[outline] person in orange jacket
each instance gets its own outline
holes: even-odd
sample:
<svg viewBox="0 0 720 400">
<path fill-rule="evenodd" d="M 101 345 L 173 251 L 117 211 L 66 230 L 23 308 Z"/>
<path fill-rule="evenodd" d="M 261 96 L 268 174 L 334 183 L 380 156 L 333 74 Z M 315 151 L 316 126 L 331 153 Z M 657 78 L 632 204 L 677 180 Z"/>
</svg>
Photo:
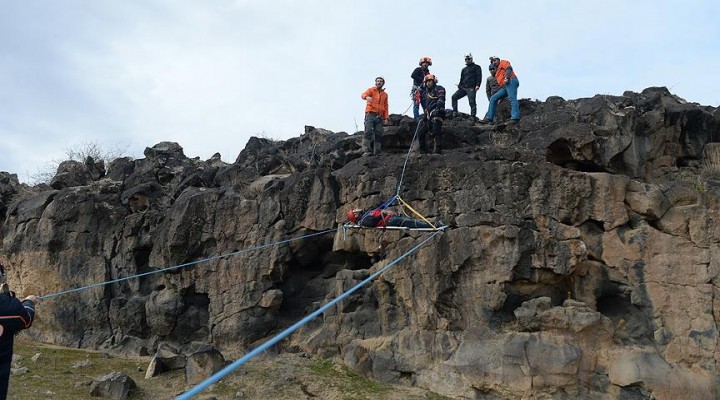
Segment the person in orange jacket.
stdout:
<svg viewBox="0 0 720 400">
<path fill-rule="evenodd" d="M 366 101 L 364 125 L 365 131 L 362 146 L 363 156 L 376 155 L 380 155 L 381 151 L 383 131 L 383 124 L 387 125 L 389 116 L 388 96 L 387 92 L 383 89 L 385 82 L 384 78 L 379 76 L 375 80 L 375 85 L 369 88 L 361 94 L 361 98 Z"/>
<path fill-rule="evenodd" d="M 507 124 L 517 124 L 520 119 L 520 115 L 519 104 L 517 98 L 517 90 L 519 86 L 519 81 L 509 61 L 500 59 L 496 57 L 490 57 L 490 63 L 496 67 L 495 77 L 500 88 L 500 90 L 491 96 L 487 113 L 484 118 L 480 123 L 485 124 L 493 122 L 495 116 L 495 112 L 497 104 L 500 100 L 506 97 L 509 99 L 511 111 L 511 119 Z"/>
</svg>

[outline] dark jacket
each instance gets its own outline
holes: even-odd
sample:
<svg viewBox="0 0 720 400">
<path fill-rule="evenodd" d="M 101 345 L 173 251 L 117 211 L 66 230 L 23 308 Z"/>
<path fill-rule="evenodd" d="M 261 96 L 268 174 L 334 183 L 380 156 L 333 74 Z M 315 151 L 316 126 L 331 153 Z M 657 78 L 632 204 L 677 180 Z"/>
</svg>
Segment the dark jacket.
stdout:
<svg viewBox="0 0 720 400">
<path fill-rule="evenodd" d="M 360 225 L 366 227 L 382 227 L 386 226 L 387 220 L 396 214 L 386 210 L 373 210 L 365 215 L 359 222 Z"/>
<path fill-rule="evenodd" d="M 0 334 L 0 399 L 5 399 L 7 394 L 13 351 L 14 337 L 16 333 L 31 326 L 35 315 L 35 311 L 33 303 L 29 301 L 22 302 L 13 295 L 9 293 L 0 293 L 0 326 L 2 330 Z"/>
<path fill-rule="evenodd" d="M 439 85 L 435 84 L 432 88 L 429 89 L 424 85 L 420 93 L 421 97 L 421 103 L 423 108 L 426 112 L 430 113 L 434 111 L 439 112 L 441 117 L 444 113 L 446 94 L 445 88 Z"/>
<path fill-rule="evenodd" d="M 476 64 L 472 63 L 463 68 L 461 72 L 459 87 L 464 88 L 473 88 L 481 86 L 482 82 L 482 70 L 480 66 Z"/>
<path fill-rule="evenodd" d="M 486 83 L 486 93 L 488 100 L 489 100 L 491 96 L 501 89 L 495 77 L 491 75 L 487 78 Z"/>
<path fill-rule="evenodd" d="M 424 77 L 430 73 L 428 69 L 423 69 L 422 67 L 418 67 L 412 72 L 411 77 L 413 80 L 413 85 L 416 86 L 421 86 L 423 83 Z"/>
</svg>

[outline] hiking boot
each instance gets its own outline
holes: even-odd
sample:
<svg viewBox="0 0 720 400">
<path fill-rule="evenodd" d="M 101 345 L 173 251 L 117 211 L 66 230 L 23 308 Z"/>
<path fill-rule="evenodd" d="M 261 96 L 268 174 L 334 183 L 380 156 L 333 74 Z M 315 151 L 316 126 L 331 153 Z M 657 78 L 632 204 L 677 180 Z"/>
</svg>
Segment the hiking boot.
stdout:
<svg viewBox="0 0 720 400">
<path fill-rule="evenodd" d="M 506 124 L 507 125 L 515 125 L 519 123 L 519 119 L 513 119 L 509 120 Z"/>
<path fill-rule="evenodd" d="M 382 147 L 380 143 L 379 142 L 375 142 L 374 147 L 374 155 L 379 156 L 381 153 L 381 147 Z"/>
<path fill-rule="evenodd" d="M 372 151 L 372 143 L 371 141 L 367 139 L 363 139 L 362 144 L 362 148 L 363 156 L 370 155 L 371 155 Z"/>
<path fill-rule="evenodd" d="M 478 121 L 479 124 L 484 124 L 482 125 L 490 124 L 494 121 L 491 120 L 486 118 L 482 118 L 484 119 Z"/>
</svg>

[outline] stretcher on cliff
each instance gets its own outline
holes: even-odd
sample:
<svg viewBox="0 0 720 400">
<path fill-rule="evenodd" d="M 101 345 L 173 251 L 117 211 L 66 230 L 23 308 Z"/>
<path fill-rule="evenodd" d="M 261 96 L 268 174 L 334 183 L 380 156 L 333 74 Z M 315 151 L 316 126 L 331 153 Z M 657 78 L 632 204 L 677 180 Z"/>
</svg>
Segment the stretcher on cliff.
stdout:
<svg viewBox="0 0 720 400">
<path fill-rule="evenodd" d="M 397 194 L 393 198 L 374 209 L 368 211 L 358 208 L 351 209 L 348 213 L 348 219 L 350 222 L 343 225 L 343 228 L 360 229 L 370 229 L 393 230 L 434 232 L 444 230 L 449 226 L 441 224 L 434 224 L 414 209 Z M 401 214 L 396 213 L 386 209 L 397 202 L 400 206 Z M 413 218 L 404 211 L 407 209 L 419 218 Z"/>
</svg>

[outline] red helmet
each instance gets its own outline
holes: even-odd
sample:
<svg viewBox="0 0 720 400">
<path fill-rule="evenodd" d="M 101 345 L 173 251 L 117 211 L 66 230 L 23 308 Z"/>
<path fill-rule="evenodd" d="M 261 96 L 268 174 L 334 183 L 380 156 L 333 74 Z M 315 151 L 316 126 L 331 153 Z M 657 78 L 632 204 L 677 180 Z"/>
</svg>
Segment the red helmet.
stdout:
<svg viewBox="0 0 720 400">
<path fill-rule="evenodd" d="M 423 82 L 428 82 L 426 81 L 433 80 L 436 84 L 438 81 L 434 74 L 427 74 L 424 78 Z"/>
<path fill-rule="evenodd" d="M 431 57 L 429 57 L 425 56 L 427 57 L 422 57 L 419 62 L 419 65 L 422 65 L 423 62 L 427 62 L 430 67 L 432 64 L 432 62 Z"/>
<path fill-rule="evenodd" d="M 360 209 L 350 209 L 352 210 L 348 211 L 348 218 L 351 222 L 356 223 L 359 215 L 363 211 Z"/>
</svg>

